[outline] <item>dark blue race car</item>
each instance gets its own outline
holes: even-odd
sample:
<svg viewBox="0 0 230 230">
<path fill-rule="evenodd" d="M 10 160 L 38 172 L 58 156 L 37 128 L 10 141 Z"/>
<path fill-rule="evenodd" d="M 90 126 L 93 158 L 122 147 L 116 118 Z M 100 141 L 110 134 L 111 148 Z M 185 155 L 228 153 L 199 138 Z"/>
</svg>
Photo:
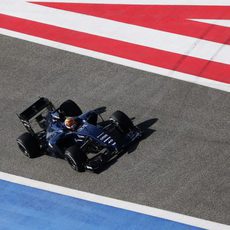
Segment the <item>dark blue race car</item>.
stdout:
<svg viewBox="0 0 230 230">
<path fill-rule="evenodd" d="M 43 153 L 60 158 L 66 159 L 73 169 L 80 171 L 84 171 L 87 169 L 94 170 L 98 169 L 104 164 L 110 161 L 122 152 L 134 142 L 140 140 L 142 133 L 133 123 L 131 119 L 124 113 L 120 111 L 114 112 L 108 120 L 104 120 L 101 115 L 105 111 L 105 107 L 100 108 L 83 113 L 77 104 L 71 100 L 64 101 L 57 109 L 47 98 L 42 97 L 21 113 L 18 116 L 21 121 L 27 130 L 28 131 L 17 138 L 17 143 L 21 151 L 28 157 L 33 158 L 39 156 Z M 67 125 L 71 120 L 72 126 Z"/>
</svg>

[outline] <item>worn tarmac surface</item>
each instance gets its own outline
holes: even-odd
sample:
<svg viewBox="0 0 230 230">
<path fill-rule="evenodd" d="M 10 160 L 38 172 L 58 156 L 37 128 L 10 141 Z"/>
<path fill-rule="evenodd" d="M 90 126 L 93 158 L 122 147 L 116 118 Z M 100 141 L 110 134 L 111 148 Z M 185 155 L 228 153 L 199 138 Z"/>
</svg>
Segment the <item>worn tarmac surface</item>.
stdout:
<svg viewBox="0 0 230 230">
<path fill-rule="evenodd" d="M 180 213 L 226 224 L 230 224 L 230 100 L 230 94 L 220 91 L 130 68 L 24 41 L 0 35 L 0 106 L 1 110 L 0 119 L 1 126 L 0 131 L 0 171 L 18 175 L 46 182 L 110 197 L 133 202 Z M 134 123 L 145 129 L 145 139 L 100 174 L 95 174 L 90 172 L 80 173 L 74 172 L 65 161 L 44 156 L 32 160 L 24 157 L 17 147 L 15 140 L 24 130 L 15 113 L 19 112 L 36 100 L 41 95 L 49 98 L 57 105 L 69 98 L 75 100 L 84 111 L 101 106 L 106 106 L 108 111 L 104 114 L 105 118 L 118 109 L 122 110 L 135 119 Z"/>
</svg>

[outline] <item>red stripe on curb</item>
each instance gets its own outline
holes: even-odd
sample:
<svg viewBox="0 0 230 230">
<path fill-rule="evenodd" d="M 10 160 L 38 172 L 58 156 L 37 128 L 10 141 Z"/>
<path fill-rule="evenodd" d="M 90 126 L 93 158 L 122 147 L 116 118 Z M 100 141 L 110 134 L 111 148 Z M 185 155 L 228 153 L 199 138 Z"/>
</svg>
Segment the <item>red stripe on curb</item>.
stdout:
<svg viewBox="0 0 230 230">
<path fill-rule="evenodd" d="M 137 25 L 145 27 L 169 32 L 188 36 L 216 42 L 226 44 L 230 44 L 230 28 L 226 27 L 193 21 L 188 19 L 230 19 L 230 6 L 184 6 L 150 5 L 136 5 L 102 4 L 91 4 L 69 3 L 62 3 L 36 2 L 35 4 L 75 12 L 94 16 L 131 24 Z"/>
<path fill-rule="evenodd" d="M 71 30 L 49 25 L 32 21 L 0 14 L 0 27 L 22 33 L 58 42 L 70 45 L 95 51 L 119 57 L 147 64 L 181 72 L 225 83 L 230 83 L 230 65 L 182 55 L 174 53 L 146 47 L 116 40 Z"/>
</svg>

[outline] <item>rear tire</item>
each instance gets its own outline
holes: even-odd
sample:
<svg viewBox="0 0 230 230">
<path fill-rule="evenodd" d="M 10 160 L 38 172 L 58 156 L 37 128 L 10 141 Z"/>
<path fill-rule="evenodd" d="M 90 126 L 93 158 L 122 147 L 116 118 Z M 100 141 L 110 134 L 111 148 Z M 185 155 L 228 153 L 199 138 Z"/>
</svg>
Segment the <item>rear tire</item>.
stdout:
<svg viewBox="0 0 230 230">
<path fill-rule="evenodd" d="M 131 130 L 134 129 L 135 125 L 134 127 L 132 120 L 124 113 L 120 111 L 117 111 L 112 114 L 111 118 L 116 124 L 120 129 L 122 132 L 127 133 Z"/>
<path fill-rule="evenodd" d="M 64 102 L 60 105 L 59 109 L 60 107 L 60 112 L 64 114 L 64 116 L 68 117 L 72 117 L 81 115 L 82 114 L 82 110 L 80 108 L 75 102 L 71 100 L 68 100 Z"/>
<path fill-rule="evenodd" d="M 38 142 L 36 138 L 29 133 L 24 133 L 18 137 L 16 141 L 17 141 L 18 146 L 25 156 L 30 157 L 28 158 L 33 158 L 37 157 L 41 154 L 41 150 Z"/>
<path fill-rule="evenodd" d="M 77 145 L 76 145 L 69 147 L 65 152 L 65 158 L 73 169 L 79 172 L 84 172 L 85 170 L 85 165 L 87 158 L 86 156 Z"/>
</svg>

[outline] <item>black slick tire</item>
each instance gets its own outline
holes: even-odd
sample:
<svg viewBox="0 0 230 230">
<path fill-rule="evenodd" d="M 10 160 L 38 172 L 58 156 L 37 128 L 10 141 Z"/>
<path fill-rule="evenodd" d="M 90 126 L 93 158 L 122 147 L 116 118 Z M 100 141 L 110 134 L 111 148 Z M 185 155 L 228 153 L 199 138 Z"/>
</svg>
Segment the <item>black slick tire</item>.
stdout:
<svg viewBox="0 0 230 230">
<path fill-rule="evenodd" d="M 26 156 L 30 158 L 34 158 L 39 156 L 41 153 L 40 147 L 37 140 L 34 136 L 27 132 L 28 133 L 24 133 L 17 138 L 17 141 L 16 139 L 19 148 L 23 153 Z"/>
<path fill-rule="evenodd" d="M 114 112 L 111 116 L 111 118 L 121 130 L 125 133 L 127 133 L 134 128 L 133 122 L 131 120 L 126 114 L 121 111 L 118 111 Z"/>
<path fill-rule="evenodd" d="M 81 151 L 78 145 L 74 145 L 66 149 L 65 154 L 65 158 L 70 165 L 73 169 L 79 172 L 84 172 L 85 170 L 85 165 L 87 158 L 85 154 Z"/>
<path fill-rule="evenodd" d="M 62 113 L 67 117 L 71 117 L 78 116 L 82 114 L 82 110 L 80 108 L 74 101 L 71 100 L 67 100 L 61 104 L 59 108 L 61 113 Z"/>
</svg>

